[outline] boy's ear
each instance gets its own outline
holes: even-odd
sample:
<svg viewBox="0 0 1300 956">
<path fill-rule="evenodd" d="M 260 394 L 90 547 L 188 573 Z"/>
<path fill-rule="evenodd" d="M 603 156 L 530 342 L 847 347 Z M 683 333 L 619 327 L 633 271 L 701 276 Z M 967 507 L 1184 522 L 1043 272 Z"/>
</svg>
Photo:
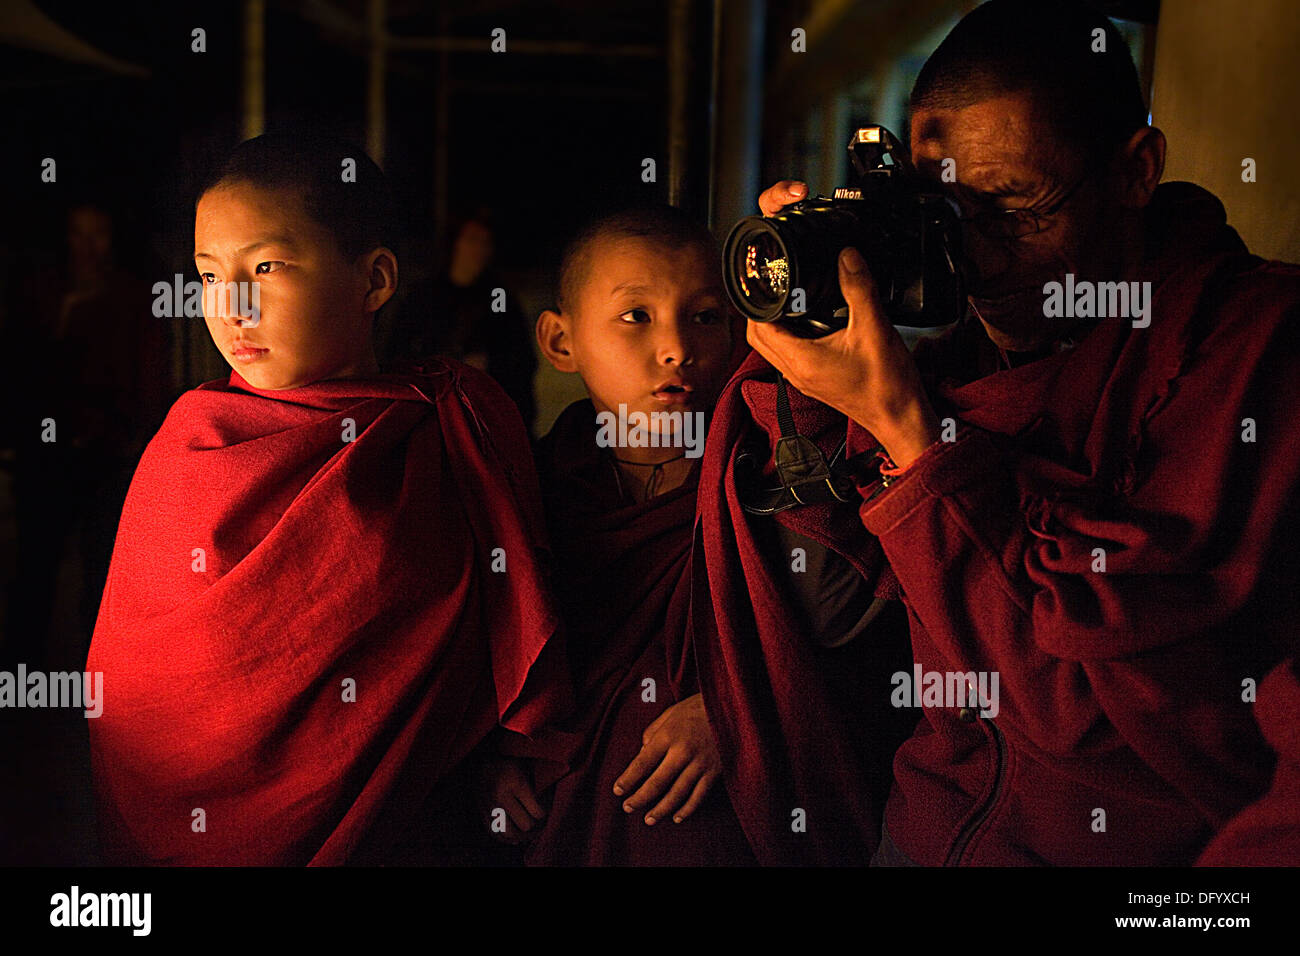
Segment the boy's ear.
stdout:
<svg viewBox="0 0 1300 956">
<path fill-rule="evenodd" d="M 570 351 L 569 317 L 551 310 L 544 310 L 539 317 L 536 326 L 536 337 L 543 356 L 560 372 L 577 372 L 576 362 Z"/>
<path fill-rule="evenodd" d="M 385 247 L 379 247 L 362 256 L 359 266 L 369 282 L 369 286 L 364 301 L 364 306 L 367 312 L 374 313 L 390 300 L 396 291 L 398 279 L 398 266 L 395 254 Z"/>
</svg>

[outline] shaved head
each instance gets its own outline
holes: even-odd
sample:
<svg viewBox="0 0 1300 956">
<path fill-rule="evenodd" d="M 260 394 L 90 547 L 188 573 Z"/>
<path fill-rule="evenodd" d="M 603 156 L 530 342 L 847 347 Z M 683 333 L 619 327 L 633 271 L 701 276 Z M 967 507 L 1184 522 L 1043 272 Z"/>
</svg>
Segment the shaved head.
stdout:
<svg viewBox="0 0 1300 956">
<path fill-rule="evenodd" d="M 911 98 L 912 110 L 956 110 L 1009 94 L 1031 94 L 1064 146 L 1093 158 L 1102 157 L 1147 123 L 1147 109 L 1133 61 L 1123 37 L 1105 15 L 1080 2 L 1045 3 L 1040 0 L 989 0 L 962 19 L 927 60 L 915 84 Z M 926 130 L 919 130 L 920 139 L 930 138 Z"/>
</svg>

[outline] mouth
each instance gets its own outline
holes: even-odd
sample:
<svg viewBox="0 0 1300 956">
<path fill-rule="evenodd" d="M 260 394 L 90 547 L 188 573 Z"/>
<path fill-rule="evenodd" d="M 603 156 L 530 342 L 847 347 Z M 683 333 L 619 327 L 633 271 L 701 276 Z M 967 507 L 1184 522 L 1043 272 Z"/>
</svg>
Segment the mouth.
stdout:
<svg viewBox="0 0 1300 956">
<path fill-rule="evenodd" d="M 269 352 L 269 349 L 256 346 L 244 341 L 235 341 L 231 347 L 231 353 L 234 358 L 241 362 L 250 362 L 255 361 Z"/>
<path fill-rule="evenodd" d="M 667 404 L 687 404 L 693 402 L 693 387 L 680 380 L 676 380 L 660 384 L 652 394 L 657 401 Z"/>
</svg>

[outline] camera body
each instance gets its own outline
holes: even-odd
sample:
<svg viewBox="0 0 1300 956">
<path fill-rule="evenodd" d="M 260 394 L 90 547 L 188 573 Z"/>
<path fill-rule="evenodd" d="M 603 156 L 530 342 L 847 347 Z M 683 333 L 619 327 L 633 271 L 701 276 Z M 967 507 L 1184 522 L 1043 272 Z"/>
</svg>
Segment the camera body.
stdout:
<svg viewBox="0 0 1300 956">
<path fill-rule="evenodd" d="M 836 189 L 833 198 L 819 196 L 791 205 L 773 217 L 752 216 L 742 220 L 729 233 L 723 251 L 724 280 L 731 301 L 748 320 L 781 323 L 798 336 L 809 338 L 821 337 L 846 326 L 848 310 L 838 282 L 838 257 L 842 249 L 851 245 L 863 255 L 890 320 L 897 325 L 932 328 L 958 321 L 966 305 L 960 253 L 961 233 L 957 211 L 949 199 L 916 174 L 897 139 L 882 126 L 858 128 L 848 146 L 853 173 L 851 185 Z"/>
</svg>

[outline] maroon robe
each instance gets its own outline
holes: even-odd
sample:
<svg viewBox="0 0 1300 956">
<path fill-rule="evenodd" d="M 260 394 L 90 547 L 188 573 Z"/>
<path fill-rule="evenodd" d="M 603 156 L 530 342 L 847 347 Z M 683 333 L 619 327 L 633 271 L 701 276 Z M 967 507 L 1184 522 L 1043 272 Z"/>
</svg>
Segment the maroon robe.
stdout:
<svg viewBox="0 0 1300 956">
<path fill-rule="evenodd" d="M 1300 709 L 1300 659 L 1292 658 L 1284 662 L 1259 684 L 1255 709 L 1256 719 L 1264 736 L 1277 755 L 1277 762 L 1270 788 L 1263 798 L 1247 807 L 1217 834 L 1198 862 L 1208 866 L 1300 866 Z"/>
<path fill-rule="evenodd" d="M 957 440 L 936 442 L 884 491 L 864 477 L 861 521 L 876 540 L 857 547 L 865 575 L 883 553 L 908 605 L 915 664 L 928 672 L 997 672 L 1000 710 L 992 720 L 956 706 L 924 706 L 915 734 L 898 750 L 885 820 L 891 858 L 926 864 L 1189 864 L 1212 835 L 1267 786 L 1273 758 L 1242 697 L 1243 681 L 1266 673 L 1293 649 L 1300 612 L 1300 428 L 1300 268 L 1249 256 L 1213 196 L 1185 183 L 1159 187 L 1148 214 L 1146 274 L 1155 292 L 1148 329 L 1122 319 L 1100 319 L 1076 345 L 1012 369 L 993 370 L 994 347 L 972 316 L 916 349 L 916 358 L 940 418 L 953 419 Z M 706 511 L 705 542 L 719 637 L 697 653 L 736 659 L 734 696 L 755 712 L 799 706 L 811 682 L 772 678 L 787 671 L 769 665 L 757 678 L 743 671 L 752 625 L 743 606 L 752 577 L 734 570 L 725 521 L 712 532 Z M 706 454 L 705 486 L 724 481 L 734 448 L 717 429 Z M 876 444 L 863 429 L 849 426 L 850 457 Z M 760 625 L 779 594 L 753 592 Z M 840 517 L 821 518 L 823 534 L 845 535 Z"/>
<path fill-rule="evenodd" d="M 1073 348 L 991 375 L 980 364 L 992 347 L 980 324 L 969 319 L 916 351 L 939 416 L 957 420 L 956 440 L 934 444 L 860 513 L 902 586 L 911 617 L 914 660 L 926 670 L 1000 673 L 1000 710 L 997 718 L 963 722 L 954 708 L 927 708 L 915 736 L 900 749 L 885 819 L 888 836 L 906 856 L 921 864 L 1190 864 L 1217 830 L 1266 787 L 1273 759 L 1242 697 L 1243 680 L 1267 673 L 1295 644 L 1300 500 L 1300 268 L 1249 256 L 1213 196 L 1187 183 L 1161 185 L 1148 212 L 1148 256 L 1141 275 L 1155 284 L 1148 329 L 1124 319 L 1101 319 Z"/>
<path fill-rule="evenodd" d="M 725 763 L 728 790 L 756 855 L 764 865 L 866 864 L 876 848 L 894 749 L 907 735 L 919 715 L 892 711 L 888 704 L 889 678 L 894 669 L 907 666 L 905 625 L 899 630 L 896 615 L 880 615 L 865 634 L 843 648 L 821 647 L 796 613 L 791 594 L 790 554 L 766 554 L 758 524 L 776 521 L 816 541 L 848 560 L 880 598 L 895 599 L 900 595 L 876 542 L 862 529 L 853 504 L 824 504 L 793 509 L 771 516 L 751 516 L 741 508 L 733 462 L 745 447 L 771 448 L 780 434 L 775 415 L 775 371 L 753 352 L 721 395 L 711 428 L 701 481 L 700 514 L 692 620 L 704 695 Z M 845 417 L 791 389 L 792 415 L 800 433 L 816 442 L 828 460 L 845 434 Z M 775 485 L 769 461 L 766 479 Z"/>
<path fill-rule="evenodd" d="M 181 395 L 138 465 L 124 509 L 87 668 L 104 673 L 104 714 L 88 722 L 105 855 L 113 863 L 326 865 L 376 858 L 430 822 L 420 816 L 431 792 L 500 721 L 510 731 L 530 735 L 567 705 L 558 648 L 547 645 L 557 625 L 538 561 L 544 537 L 535 476 L 520 418 L 500 389 L 480 372 L 454 363 L 435 362 L 425 374 L 328 381 L 282 392 L 255 389 L 235 373 Z"/>
<path fill-rule="evenodd" d="M 623 495 L 610 450 L 596 445 L 596 413 L 589 400 L 571 404 L 539 446 L 538 461 L 556 561 L 556 589 L 566 626 L 578 712 L 567 728 L 580 742 L 570 772 L 557 783 L 544 824 L 528 844 L 529 865 L 728 865 L 754 862 L 720 780 L 702 805 L 680 825 L 669 817 L 647 827 L 643 812 L 626 814 L 612 786 L 641 749 L 643 732 L 670 706 L 698 692 L 695 664 L 687 634 L 692 528 L 694 524 L 698 467 L 682 486 L 637 504 Z"/>
</svg>

